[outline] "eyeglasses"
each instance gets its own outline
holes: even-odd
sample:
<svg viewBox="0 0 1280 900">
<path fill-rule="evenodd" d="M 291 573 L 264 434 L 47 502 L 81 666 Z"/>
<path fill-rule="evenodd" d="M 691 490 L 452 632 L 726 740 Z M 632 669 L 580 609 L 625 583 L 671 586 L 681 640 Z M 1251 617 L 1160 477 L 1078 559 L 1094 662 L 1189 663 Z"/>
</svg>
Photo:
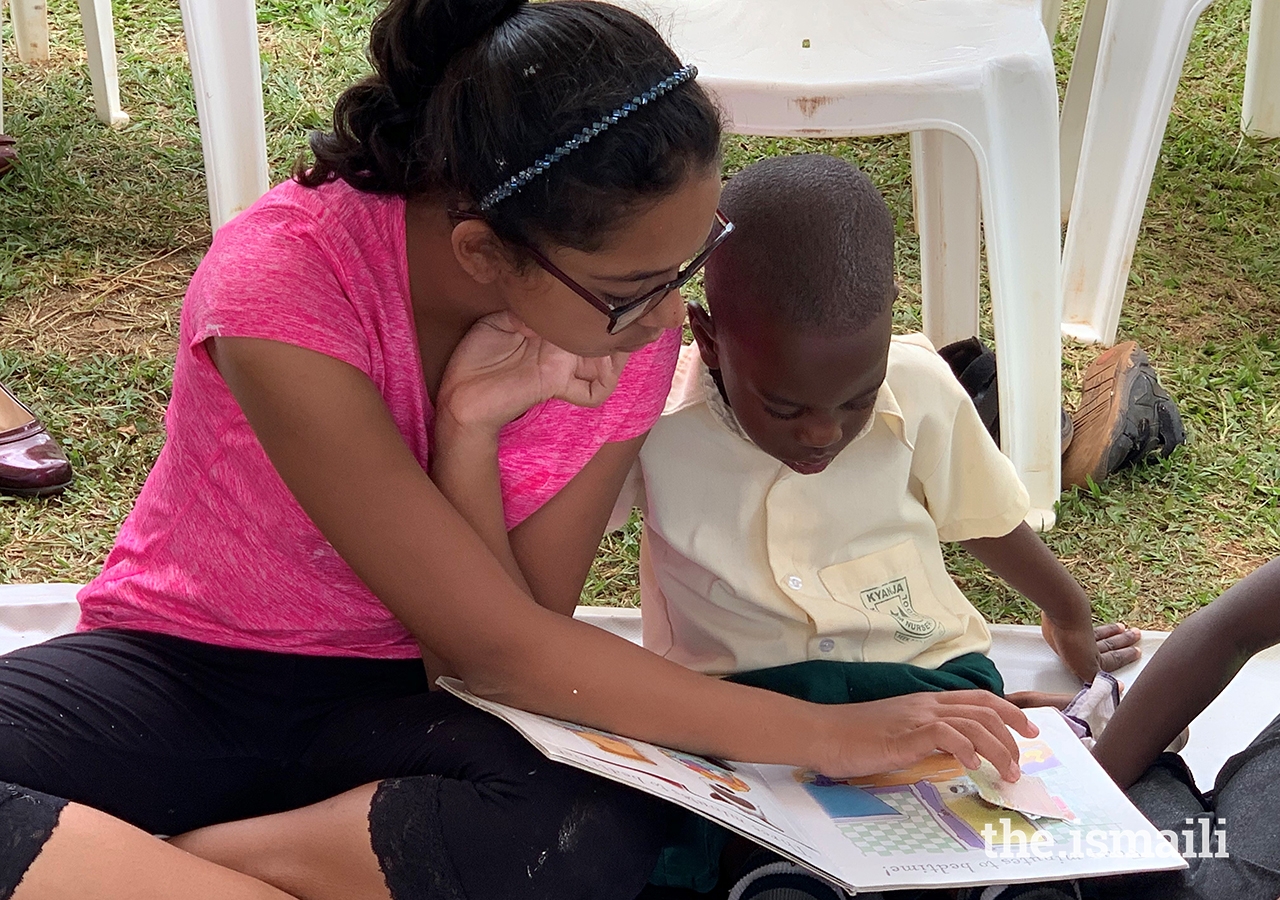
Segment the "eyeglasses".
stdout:
<svg viewBox="0 0 1280 900">
<path fill-rule="evenodd" d="M 538 265 L 597 309 L 608 317 L 608 334 L 615 334 L 647 315 L 672 292 L 682 287 L 704 267 L 711 254 L 723 243 L 734 230 L 734 224 L 717 208 L 713 230 L 702 250 L 679 271 L 674 279 L 633 300 L 620 304 L 610 304 L 579 284 L 557 267 L 533 246 L 523 245 Z M 479 213 L 454 210 L 451 215 L 464 219 L 484 219 Z"/>
</svg>

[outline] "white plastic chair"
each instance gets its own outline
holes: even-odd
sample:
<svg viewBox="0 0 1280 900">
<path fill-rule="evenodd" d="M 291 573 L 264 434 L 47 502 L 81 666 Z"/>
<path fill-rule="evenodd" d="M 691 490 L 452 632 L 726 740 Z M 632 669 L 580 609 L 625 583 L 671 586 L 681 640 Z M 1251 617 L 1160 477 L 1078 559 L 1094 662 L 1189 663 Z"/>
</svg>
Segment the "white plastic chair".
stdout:
<svg viewBox="0 0 1280 900">
<path fill-rule="evenodd" d="M 1063 258 L 1064 333 L 1081 341 L 1111 345 L 1115 340 L 1121 305 L 1148 193 L 1179 78 L 1196 21 L 1210 0 L 1089 0 L 1064 106 L 1062 137 L 1064 216 L 1069 215 Z"/>
<path fill-rule="evenodd" d="M 1212 0 L 1088 0 L 1063 107 L 1061 127 L 1062 217 L 1068 224 L 1063 258 L 1064 334 L 1079 340 L 1111 346 L 1115 341 L 1121 307 L 1144 210 L 1175 92 L 1196 21 Z M 1280 0 L 1253 0 L 1241 124 L 1247 135 L 1280 138 Z M 1099 46 L 1109 48 L 1100 62 Z"/>
<path fill-rule="evenodd" d="M 215 231 L 262 195 L 269 188 L 263 102 L 255 5 L 253 0 L 179 0 L 195 89 L 196 108 L 200 127 L 212 227 Z"/>
<path fill-rule="evenodd" d="M 947 235 L 959 233 L 970 247 L 978 228 L 973 173 L 980 184 L 1001 375 L 999 382 L 1003 444 L 1032 498 L 1032 525 L 1051 528 L 1059 489 L 1060 334 L 1057 95 L 1052 59 L 1037 3 L 994 0 L 859 0 L 810 0 L 802 5 L 772 0 L 623 0 L 622 4 L 653 20 L 683 60 L 699 66 L 699 82 L 718 96 L 736 133 L 830 137 L 920 132 L 912 141 L 924 275 L 925 328 L 938 344 L 977 333 L 976 267 L 956 276 L 964 251 L 951 264 Z M 939 290 L 939 286 L 957 280 L 966 282 L 959 290 Z"/>
<path fill-rule="evenodd" d="M 120 125 L 128 122 L 128 117 L 120 107 L 116 54 L 110 0 L 78 0 L 84 31 L 96 116 L 108 125 Z M 10 8 L 19 57 L 24 62 L 45 60 L 49 59 L 47 10 L 44 0 L 10 0 Z M 0 132 L 3 132 L 3 95 L 0 87 Z"/>
<path fill-rule="evenodd" d="M 1245 133 L 1251 136 L 1267 138 L 1280 137 L 1280 3 L 1275 0 L 1253 0 L 1251 7 L 1251 20 L 1242 111 L 1242 126 Z"/>
</svg>

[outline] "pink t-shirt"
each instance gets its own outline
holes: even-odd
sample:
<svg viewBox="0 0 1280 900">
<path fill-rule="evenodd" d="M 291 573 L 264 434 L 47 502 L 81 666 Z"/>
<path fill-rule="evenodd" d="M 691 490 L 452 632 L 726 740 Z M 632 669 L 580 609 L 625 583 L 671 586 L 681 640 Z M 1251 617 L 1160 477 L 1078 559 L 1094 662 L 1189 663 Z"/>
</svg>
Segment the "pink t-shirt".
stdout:
<svg viewBox="0 0 1280 900">
<path fill-rule="evenodd" d="M 302 654 L 409 659 L 419 655 L 415 641 L 331 547 L 280 479 L 207 353 L 205 340 L 216 335 L 277 340 L 327 354 L 360 370 L 376 385 L 412 454 L 427 469 L 433 415 L 421 370 L 408 288 L 403 199 L 362 193 L 339 181 L 311 190 L 286 181 L 218 232 L 188 289 L 182 315 L 172 397 L 166 416 L 167 441 L 99 576 L 80 592 L 81 630 L 110 627 L 159 632 L 219 645 Z M 631 357 L 612 396 L 598 409 L 583 409 L 557 400 L 544 403 L 501 431 L 499 454 L 502 492 L 508 529 L 524 520 L 564 487 L 604 443 L 629 439 L 647 431 L 661 412 L 678 353 L 679 335 L 674 330 Z M 353 468 L 343 489 L 379 490 L 378 473 Z"/>
</svg>

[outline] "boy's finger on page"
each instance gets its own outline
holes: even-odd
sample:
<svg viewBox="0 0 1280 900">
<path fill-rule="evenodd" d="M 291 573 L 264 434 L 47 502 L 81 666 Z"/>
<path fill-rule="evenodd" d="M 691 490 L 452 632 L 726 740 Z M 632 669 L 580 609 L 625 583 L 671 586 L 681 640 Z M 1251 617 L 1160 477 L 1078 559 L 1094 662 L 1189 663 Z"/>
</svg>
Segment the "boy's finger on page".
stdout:
<svg viewBox="0 0 1280 900">
<path fill-rule="evenodd" d="M 1002 748 L 1006 757 L 1011 760 L 1019 760 L 1020 752 L 1013 734 L 1005 724 L 1003 719 L 993 711 L 980 707 L 974 707 L 967 711 L 960 721 L 969 728 L 965 732 L 977 745 L 980 738 L 983 744 L 978 747 L 979 752 L 995 763 L 994 759 L 985 752 L 985 747 L 990 746 L 985 737 L 987 736 Z"/>
<path fill-rule="evenodd" d="M 1129 629 L 1123 623 L 1115 622 L 1098 625 L 1094 627 L 1095 638 L 1099 640 L 1121 634 Z"/>
</svg>

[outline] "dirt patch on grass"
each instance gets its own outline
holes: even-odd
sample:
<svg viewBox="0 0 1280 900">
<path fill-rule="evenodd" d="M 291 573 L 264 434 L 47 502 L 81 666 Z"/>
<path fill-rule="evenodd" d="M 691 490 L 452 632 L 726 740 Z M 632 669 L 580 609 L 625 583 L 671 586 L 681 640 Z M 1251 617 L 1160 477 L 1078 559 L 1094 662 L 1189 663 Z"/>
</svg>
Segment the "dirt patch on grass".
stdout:
<svg viewBox="0 0 1280 900">
<path fill-rule="evenodd" d="M 53 288 L 28 299 L 11 299 L 0 310 L 0 351 L 59 355 L 74 360 L 93 355 L 132 355 L 153 358 L 174 356 L 181 302 L 198 257 L 190 248 L 183 248 L 120 273 L 80 282 L 70 289 Z"/>
<path fill-rule="evenodd" d="M 1251 548 L 1235 540 L 1215 540 L 1211 537 L 1206 537 L 1206 547 L 1208 554 L 1220 568 L 1220 576 L 1224 585 L 1230 585 L 1240 580 L 1270 560 L 1272 556 L 1258 548 Z"/>
</svg>

